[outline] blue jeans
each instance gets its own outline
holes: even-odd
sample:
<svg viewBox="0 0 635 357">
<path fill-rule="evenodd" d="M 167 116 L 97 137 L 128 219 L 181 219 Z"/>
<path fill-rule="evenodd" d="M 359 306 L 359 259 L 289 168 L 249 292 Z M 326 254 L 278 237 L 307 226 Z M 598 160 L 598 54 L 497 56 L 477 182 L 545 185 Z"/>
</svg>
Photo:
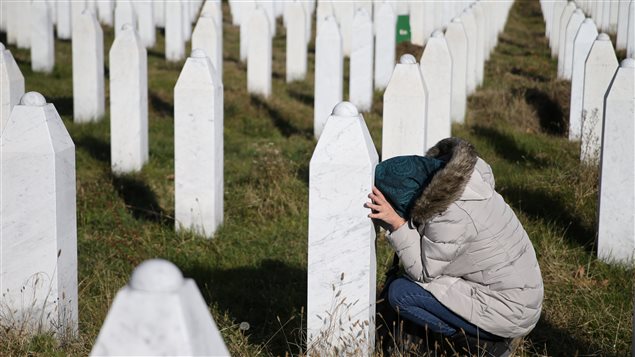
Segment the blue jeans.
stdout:
<svg viewBox="0 0 635 357">
<path fill-rule="evenodd" d="M 432 294 L 416 283 L 406 278 L 401 277 L 396 279 L 390 284 L 388 292 L 388 299 L 391 306 L 399 313 L 400 317 L 404 318 L 435 333 L 439 333 L 445 336 L 451 336 L 462 330 L 467 334 L 482 339 L 494 341 L 502 340 L 502 338 L 487 332 L 473 324 L 451 311 L 435 298 Z"/>
</svg>

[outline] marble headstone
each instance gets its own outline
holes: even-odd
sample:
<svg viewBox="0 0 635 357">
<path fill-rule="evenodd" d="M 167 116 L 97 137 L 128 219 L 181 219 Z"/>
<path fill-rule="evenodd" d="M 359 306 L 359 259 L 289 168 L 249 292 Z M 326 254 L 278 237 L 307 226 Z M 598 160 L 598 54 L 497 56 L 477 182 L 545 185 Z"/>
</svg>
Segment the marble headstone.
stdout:
<svg viewBox="0 0 635 357">
<path fill-rule="evenodd" d="M 73 25 L 72 56 L 73 82 L 73 117 L 76 122 L 97 121 L 105 114 L 104 76 L 103 33 L 95 15 L 86 9 L 77 19 Z"/>
<path fill-rule="evenodd" d="M 204 11 L 199 18 L 192 34 L 192 48 L 202 50 L 206 53 L 213 65 L 219 80 L 222 84 L 222 45 L 221 34 L 211 13 L 207 11 Z"/>
<path fill-rule="evenodd" d="M 396 48 L 396 16 L 390 3 L 383 2 L 378 5 L 375 12 L 375 55 L 374 88 L 378 90 L 382 90 L 386 88 L 390 79 L 395 64 Z"/>
<path fill-rule="evenodd" d="M 467 95 L 471 94 L 476 90 L 477 76 L 477 50 L 476 48 L 478 44 L 478 30 L 474 16 L 472 11 L 467 10 L 461 16 L 462 24 L 467 38 L 466 77 Z"/>
<path fill-rule="evenodd" d="M 586 18 L 580 27 L 574 41 L 573 52 L 573 64 L 571 80 L 571 94 L 569 126 L 569 140 L 580 140 L 581 136 L 582 116 L 583 91 L 584 87 L 584 73 L 585 63 L 589 52 L 598 34 L 596 26 L 594 22 L 591 18 Z"/>
<path fill-rule="evenodd" d="M 220 0 L 206 0 L 201 10 L 201 15 L 207 13 L 211 15 L 217 27 L 219 27 L 222 34 L 222 5 Z"/>
<path fill-rule="evenodd" d="M 175 170 L 175 221 L 177 230 L 191 230 L 207 238 L 212 238 L 217 228 L 223 222 L 223 195 L 224 191 L 223 174 L 223 92 L 222 85 L 216 76 L 214 68 L 204 51 L 196 48 L 187 60 L 179 77 L 174 90 Z"/>
<path fill-rule="evenodd" d="M 57 0 L 55 4 L 57 8 L 57 24 L 56 22 L 57 38 L 66 40 L 71 39 L 72 35 L 71 7 L 69 0 Z"/>
<path fill-rule="evenodd" d="M 113 4 L 114 6 L 113 0 L 100 0 L 96 2 L 99 21 L 103 24 L 109 26 L 114 26 L 114 9 Z"/>
<path fill-rule="evenodd" d="M 396 156 L 409 155 L 424 155 L 426 148 L 426 117 L 428 101 L 426 86 L 419 67 L 414 56 L 407 54 L 401 57 L 400 63 L 396 65 L 390 81 L 384 93 L 383 108 L 382 155 L 383 161 Z"/>
<path fill-rule="evenodd" d="M 558 57 L 558 61 L 560 61 L 560 58 L 564 56 L 564 47 L 566 36 L 566 32 L 567 26 L 571 17 L 576 9 L 576 4 L 571 0 L 563 10 L 558 24 L 557 39 L 557 49 L 556 56 Z M 561 79 L 563 74 L 559 71 L 558 75 Z"/>
<path fill-rule="evenodd" d="M 124 24 L 130 24 L 136 28 L 137 28 L 137 14 L 134 7 L 133 8 L 133 3 L 129 0 L 116 0 L 115 11 L 115 37 L 118 36 Z"/>
<path fill-rule="evenodd" d="M 0 134 L 2 133 L 11 113 L 13 107 L 19 103 L 22 96 L 25 92 L 25 81 L 21 72 L 10 51 L 5 48 L 4 44 L 0 43 Z"/>
<path fill-rule="evenodd" d="M 194 280 L 184 277 L 178 267 L 168 261 L 161 259 L 153 259 L 145 261 L 135 268 L 127 285 L 117 292 L 91 352 L 91 356 L 121 355 L 140 356 L 226 356 L 230 355 L 216 324 L 209 312 L 208 307 Z"/>
<path fill-rule="evenodd" d="M 266 98 L 271 94 L 272 70 L 272 40 L 269 31 L 269 24 L 268 15 L 262 7 L 257 7 L 251 14 L 248 26 L 249 35 L 247 36 L 249 43 L 248 47 L 247 80 L 247 88 L 249 93 L 261 95 Z"/>
<path fill-rule="evenodd" d="M 451 118 L 450 114 L 451 108 L 452 61 L 446 41 L 442 31 L 435 31 L 428 40 L 424 49 L 420 62 L 420 68 L 422 76 L 426 85 L 428 105 L 426 119 L 426 133 L 425 148 L 426 150 L 434 145 L 440 140 L 451 136 Z"/>
<path fill-rule="evenodd" d="M 558 1 L 554 6 L 553 15 L 553 19 L 551 23 L 551 29 L 550 33 L 549 44 L 551 51 L 551 58 L 557 58 L 558 52 L 559 34 L 560 22 L 560 18 L 567 4 L 565 1 Z M 572 1 L 570 4 L 575 7 Z"/>
<path fill-rule="evenodd" d="M 616 50 L 624 50 L 627 48 L 628 26 L 628 21 L 629 13 L 628 13 L 630 2 L 633 0 L 620 0 L 618 10 L 618 19 L 616 37 Z"/>
<path fill-rule="evenodd" d="M 627 57 L 631 58 L 635 57 L 635 1 L 633 0 L 630 3 L 628 10 L 628 16 L 627 39 L 627 47 L 626 45 L 627 53 Z"/>
<path fill-rule="evenodd" d="M 601 169 L 598 234 L 598 257 L 602 260 L 609 262 L 616 262 L 635 265 L 635 123 L 633 119 L 635 115 L 635 59 L 629 58 L 622 61 L 621 66 L 616 73 L 606 95 L 604 129 L 601 160 Z"/>
<path fill-rule="evenodd" d="M 41 72 L 50 73 L 53 69 L 55 61 L 54 40 L 54 30 L 48 3 L 40 1 L 34 1 L 31 6 L 31 16 L 32 20 L 31 33 L 31 67 L 34 72 Z"/>
<path fill-rule="evenodd" d="M 558 57 L 558 70 L 562 78 L 571 80 L 572 72 L 573 50 L 573 43 L 580 27 L 585 18 L 583 11 L 581 9 L 577 9 L 571 16 L 565 31 L 563 44 L 562 57 Z"/>
<path fill-rule="evenodd" d="M 315 55 L 314 107 L 314 135 L 318 140 L 333 107 L 342 101 L 343 93 L 343 62 L 342 41 L 337 23 L 334 17 L 331 16 L 318 20 Z"/>
<path fill-rule="evenodd" d="M 73 30 L 74 31 L 75 24 L 78 20 L 78 19 L 86 8 L 86 0 L 71 0 L 70 3 L 71 15 L 71 19 Z M 95 12 L 91 10 L 91 13 L 95 14 Z"/>
<path fill-rule="evenodd" d="M 148 159 L 148 98 L 147 53 L 132 25 L 126 23 L 116 37 L 110 50 L 109 58 L 110 72 L 110 111 L 111 163 L 112 171 L 116 173 L 125 173 L 139 171 Z"/>
<path fill-rule="evenodd" d="M 181 22 L 182 28 L 183 37 L 185 41 L 190 41 L 191 37 L 192 29 L 192 21 L 193 21 L 191 16 L 192 8 L 191 9 L 192 4 L 189 2 L 180 2 L 182 8 L 181 12 L 182 18 Z"/>
<path fill-rule="evenodd" d="M 618 62 L 612 44 L 608 35 L 603 33 L 597 36 L 597 40 L 593 43 L 585 64 L 584 79 L 581 142 L 581 161 L 591 164 L 596 163 L 600 155 L 602 132 L 604 109 L 604 98 L 611 81 L 618 67 Z"/>
<path fill-rule="evenodd" d="M 0 214 L 2 218 L 0 242 L 3 248 L 0 252 L 0 284 L 2 288 L 2 302 L 0 313 L 3 317 L 3 326 L 33 332 L 51 331 L 59 337 L 76 335 L 78 328 L 77 247 L 75 146 L 53 104 L 47 104 L 43 96 L 35 92 L 29 92 L 22 97 L 20 104 L 16 105 L 0 138 L 0 151 L 3 157 L 0 161 L 1 190 Z"/>
<path fill-rule="evenodd" d="M 478 33 L 476 51 L 476 81 L 477 87 L 482 85 L 484 78 L 484 70 L 486 46 L 486 39 L 489 37 L 486 33 L 486 21 L 485 15 L 480 4 L 480 2 L 476 2 L 472 7 L 472 11 L 476 22 Z"/>
<path fill-rule="evenodd" d="M 165 28 L 165 18 L 166 14 L 165 7 L 165 0 L 157 0 L 153 1 L 153 15 L 155 26 L 159 28 Z"/>
<path fill-rule="evenodd" d="M 306 22 L 308 21 L 303 4 L 299 0 L 286 4 L 285 10 L 287 27 L 286 36 L 286 81 L 291 82 L 297 80 L 302 80 L 306 77 L 307 67 L 307 47 Z"/>
<path fill-rule="evenodd" d="M 138 34 L 140 39 L 142 43 L 146 48 L 150 48 L 154 46 L 156 40 L 155 35 L 155 24 L 153 10 L 153 2 L 143 1 L 134 2 L 134 8 L 138 23 L 137 24 Z"/>
<path fill-rule="evenodd" d="M 378 155 L 364 120 L 352 103 L 342 102 L 335 107 L 319 139 L 310 162 L 309 193 L 309 205 L 307 321 L 307 349 L 309 355 L 336 355 L 338 350 L 341 354 L 361 356 L 370 355 L 374 348 L 376 281 L 375 229 L 368 216 L 370 212 L 365 206 L 374 181 L 374 171 L 378 161 Z"/>
<path fill-rule="evenodd" d="M 183 33 L 183 27 L 182 23 L 183 19 L 183 5 L 179 2 L 169 1 L 165 3 L 165 54 L 167 61 L 176 62 L 183 60 L 185 57 L 185 41 Z"/>
<path fill-rule="evenodd" d="M 361 111 L 370 111 L 372 106 L 373 92 L 373 62 L 374 48 L 373 26 L 371 18 L 365 9 L 359 9 L 356 13 L 353 22 L 351 37 L 349 96 L 351 102 Z"/>
<path fill-rule="evenodd" d="M 467 103 L 466 80 L 467 74 L 467 38 L 461 22 L 460 18 L 455 18 L 448 24 L 445 35 L 446 40 L 452 59 L 452 89 L 451 114 L 452 122 L 464 123 Z"/>
<path fill-rule="evenodd" d="M 254 1 L 247 1 L 245 2 L 240 2 L 240 11 L 241 15 L 240 34 L 240 61 L 245 62 L 247 59 L 249 43 L 249 20 L 251 19 L 251 15 L 254 10 L 256 5 Z"/>
<path fill-rule="evenodd" d="M 32 3 L 29 1 L 20 1 L 14 3 L 15 10 L 12 16 L 17 16 L 14 20 L 14 25 L 17 31 L 16 34 L 17 35 L 16 40 L 17 47 L 21 49 L 30 49 L 31 43 L 30 38 L 31 40 L 32 7 Z"/>
<path fill-rule="evenodd" d="M 354 19 L 355 11 L 354 3 L 351 1 L 332 1 L 332 7 L 339 26 L 342 39 L 342 43 L 343 53 L 347 57 L 351 55 L 351 44 L 352 28 Z"/>
<path fill-rule="evenodd" d="M 423 46 L 425 42 L 426 38 L 425 28 L 424 2 L 417 1 L 410 3 L 410 17 L 409 17 L 411 33 L 411 43 L 419 46 Z"/>
</svg>

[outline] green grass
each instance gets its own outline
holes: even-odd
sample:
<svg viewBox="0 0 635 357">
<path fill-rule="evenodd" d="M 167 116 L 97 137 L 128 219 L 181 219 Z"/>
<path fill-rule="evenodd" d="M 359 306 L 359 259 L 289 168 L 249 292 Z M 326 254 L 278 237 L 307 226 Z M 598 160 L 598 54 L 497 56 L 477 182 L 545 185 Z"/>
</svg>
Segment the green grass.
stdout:
<svg viewBox="0 0 635 357">
<path fill-rule="evenodd" d="M 91 348 L 116 292 L 128 281 L 132 269 L 147 258 L 162 257 L 174 262 L 186 276 L 195 279 L 233 355 L 298 355 L 304 352 L 307 246 L 308 164 L 316 141 L 312 138 L 314 42 L 309 45 L 309 70 L 306 82 L 284 83 L 284 28 L 278 23 L 278 36 L 274 39 L 273 95 L 268 101 L 246 94 L 246 66 L 238 61 L 239 29 L 230 25 L 228 7 L 224 3 L 225 169 L 225 221 L 212 241 L 174 230 L 173 89 L 183 63 L 170 64 L 163 59 L 163 36 L 159 31 L 157 45 L 148 52 L 150 119 L 150 160 L 140 173 L 116 177 L 110 173 L 109 125 L 108 114 L 99 123 L 78 125 L 72 122 L 71 42 L 56 41 L 56 69 L 50 76 L 31 72 L 28 52 L 10 47 L 26 79 L 27 91 L 39 91 L 55 105 L 76 144 L 80 327 L 79 337 L 60 346 L 50 335 L 24 339 L 5 331 L 0 355 L 86 355 Z M 499 191 L 519 215 L 536 248 L 545 283 L 545 300 L 542 318 L 521 349 L 521 355 L 628 355 L 631 332 L 633 269 L 608 265 L 594 259 L 597 199 L 597 169 L 580 166 L 577 145 L 567 141 L 569 82 L 555 80 L 556 64 L 549 54 L 538 2 L 518 1 L 513 8 L 505 31 L 500 37 L 498 47 L 486 66 L 484 86 L 469 98 L 467 124 L 453 127 L 454 134 L 474 142 L 481 156 L 493 166 Z M 364 115 L 377 148 L 381 152 L 381 93 L 376 93 L 372 112 Z M 382 237 L 378 241 L 378 276 L 382 277 L 392 255 Z M 113 40 L 112 28 L 105 28 L 105 57 Z M 245 320 L 251 329 L 242 332 L 238 326 Z M 399 52 L 421 50 L 402 45 Z"/>
</svg>

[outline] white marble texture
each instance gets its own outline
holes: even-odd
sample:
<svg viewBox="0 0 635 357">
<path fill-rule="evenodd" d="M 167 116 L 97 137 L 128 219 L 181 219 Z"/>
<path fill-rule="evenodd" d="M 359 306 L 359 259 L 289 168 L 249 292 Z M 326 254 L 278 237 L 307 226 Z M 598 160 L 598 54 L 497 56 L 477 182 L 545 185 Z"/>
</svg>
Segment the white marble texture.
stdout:
<svg viewBox="0 0 635 357">
<path fill-rule="evenodd" d="M 119 290 L 113 301 L 90 355 L 95 356 L 118 355 L 141 356 L 229 356 L 229 352 L 201 294 L 194 280 L 184 277 L 178 267 L 168 261 L 160 259 L 152 259 L 145 261 L 135 268 L 128 284 Z"/>
<path fill-rule="evenodd" d="M 388 84 L 395 64 L 396 48 L 396 23 L 397 19 L 391 4 L 386 2 L 381 2 L 376 9 L 374 22 L 375 26 L 375 39 L 374 86 L 375 90 L 384 90 Z"/>
<path fill-rule="evenodd" d="M 41 72 L 50 73 L 53 69 L 55 62 L 54 39 L 54 32 L 49 5 L 45 2 L 37 1 L 32 3 L 31 8 L 31 16 L 32 20 L 31 33 L 31 67 L 34 72 Z"/>
<path fill-rule="evenodd" d="M 119 35 L 124 24 L 131 24 L 137 31 L 138 25 L 137 14 L 131 0 L 116 0 L 115 9 L 115 37 Z"/>
<path fill-rule="evenodd" d="M 299 1 L 294 1 L 285 5 L 286 29 L 286 81 L 291 82 L 297 80 L 302 80 L 306 78 L 307 68 L 307 36 L 306 32 L 307 28 L 306 24 L 308 19 L 304 5 Z"/>
<path fill-rule="evenodd" d="M 205 9 L 199 18 L 192 34 L 192 48 L 202 50 L 206 53 L 213 65 L 219 80 L 222 84 L 222 38 L 212 14 Z"/>
<path fill-rule="evenodd" d="M 335 355 L 335 348 L 345 355 L 370 355 L 374 348 L 376 283 L 375 229 L 367 215 L 371 212 L 364 206 L 374 181 L 374 169 L 378 162 L 378 156 L 371 137 L 363 118 L 350 102 L 342 102 L 335 107 L 316 146 L 310 162 L 309 193 L 309 209 L 307 309 L 307 354 L 319 356 Z"/>
<path fill-rule="evenodd" d="M 452 58 L 452 90 L 451 113 L 452 122 L 464 123 L 467 103 L 467 88 L 466 84 L 467 72 L 467 38 L 460 18 L 455 18 L 448 25 L 445 34 L 446 41 Z"/>
<path fill-rule="evenodd" d="M 177 62 L 183 60 L 185 57 L 185 41 L 182 29 L 183 29 L 182 20 L 183 22 L 183 7 L 180 2 L 169 1 L 165 3 L 165 52 L 166 60 L 173 62 Z"/>
<path fill-rule="evenodd" d="M 223 88 L 207 55 L 201 50 L 195 49 L 187 60 L 175 86 L 174 108 L 175 124 L 175 222 L 177 230 L 191 230 L 207 238 L 212 238 L 216 230 L 223 220 L 223 195 L 224 191 L 223 174 Z"/>
<path fill-rule="evenodd" d="M 76 122 L 98 121 L 105 113 L 104 76 L 103 32 L 94 14 L 87 9 L 77 19 L 73 26 L 72 55 L 73 83 L 73 117 Z"/>
<path fill-rule="evenodd" d="M 466 10 L 460 17 L 466 35 L 467 41 L 466 72 L 466 85 L 467 95 L 471 95 L 476 90 L 477 76 L 477 62 L 478 28 L 472 11 Z"/>
<path fill-rule="evenodd" d="M 566 31 L 564 45 L 563 57 L 558 59 L 558 67 L 562 66 L 562 77 L 570 81 L 572 77 L 573 57 L 573 49 L 575 37 L 576 37 L 581 25 L 585 19 L 584 13 L 581 9 L 577 9 L 572 15 L 567 26 Z"/>
<path fill-rule="evenodd" d="M 2 221 L 0 228 L 0 285 L 2 289 L 2 302 L 0 306 L 0 314 L 3 318 L 3 325 L 35 333 L 40 329 L 53 332 L 59 337 L 76 334 L 78 327 L 77 257 L 75 151 L 74 144 L 54 106 L 47 103 L 39 93 L 29 92 L 22 97 L 20 104 L 15 107 L 0 139 L 0 151 L 2 155 L 0 162 L 0 196 L 0 214 Z"/>
<path fill-rule="evenodd" d="M 551 58 L 557 58 L 558 52 L 559 35 L 560 21 L 561 16 L 565 8 L 568 4 L 564 1 L 560 1 L 555 4 L 553 14 L 552 26 L 549 40 L 549 44 L 551 51 Z M 575 7 L 575 3 L 571 6 Z"/>
<path fill-rule="evenodd" d="M 635 264 L 635 123 L 633 119 L 635 115 L 635 60 L 630 58 L 624 60 L 617 71 L 606 96 L 604 128 L 601 161 L 601 172 L 599 210 L 598 241 L 598 256 L 602 261 L 615 262 L 631 265 Z"/>
<path fill-rule="evenodd" d="M 100 0 L 96 1 L 97 13 L 99 21 L 103 24 L 109 26 L 114 26 L 114 0 Z"/>
<path fill-rule="evenodd" d="M 318 140 L 326 122 L 335 105 L 342 101 L 343 95 L 343 58 L 342 41 L 336 19 L 332 16 L 318 20 L 315 55 L 314 108 L 314 135 Z"/>
<path fill-rule="evenodd" d="M 587 18 L 582 23 L 575 38 L 573 48 L 573 54 L 571 84 L 569 130 L 569 140 L 580 140 L 581 136 L 582 118 L 582 109 L 584 82 L 584 73 L 585 63 L 590 49 L 598 35 L 597 29 L 595 23 L 591 18 Z"/>
<path fill-rule="evenodd" d="M 269 31 L 269 22 L 267 12 L 261 7 L 257 7 L 251 14 L 248 26 L 249 35 L 247 37 L 249 42 L 248 47 L 247 74 L 247 88 L 249 93 L 260 95 L 266 98 L 271 94 L 272 68 L 272 40 Z"/>
<path fill-rule="evenodd" d="M 596 163 L 600 156 L 602 133 L 602 129 L 604 118 L 604 98 L 611 81 L 619 65 L 612 44 L 608 35 L 602 33 L 597 37 L 592 46 L 585 63 L 583 95 L 582 127 L 581 136 L 581 161 L 589 164 Z"/>
<path fill-rule="evenodd" d="M 69 0 L 57 0 L 55 4 L 57 8 L 57 24 L 56 22 L 57 37 L 60 39 L 71 39 L 72 35 L 71 9 Z"/>
<path fill-rule="evenodd" d="M 476 51 L 476 84 L 479 88 L 482 84 L 484 79 L 485 49 L 486 44 L 485 41 L 488 36 L 486 33 L 486 20 L 485 15 L 481 6 L 479 2 L 476 2 L 471 8 L 474 16 L 477 27 L 478 33 Z"/>
<path fill-rule="evenodd" d="M 349 57 L 351 54 L 351 43 L 352 29 L 354 18 L 355 12 L 354 3 L 351 1 L 333 1 L 332 4 L 333 11 L 338 23 L 342 39 L 342 47 L 344 56 Z"/>
<path fill-rule="evenodd" d="M 576 9 L 575 3 L 571 0 L 564 9 L 560 18 L 557 39 L 558 39 L 556 56 L 557 56 L 559 62 L 560 62 L 560 58 L 564 57 L 564 51 L 566 35 L 566 30 L 570 19 Z M 558 78 L 564 78 L 559 65 L 558 67 Z"/>
<path fill-rule="evenodd" d="M 351 37 L 350 72 L 349 89 L 349 100 L 361 111 L 370 111 L 372 107 L 373 91 L 373 59 L 374 53 L 373 49 L 374 45 L 373 26 L 372 20 L 365 9 L 361 8 L 356 13 L 353 22 Z"/>
<path fill-rule="evenodd" d="M 451 123 L 452 69 L 452 61 L 445 37 L 441 31 L 435 31 L 427 41 L 420 62 L 420 69 L 427 91 L 427 102 L 428 104 L 426 117 L 425 142 L 425 149 L 426 151 L 440 140 L 451 136 Z"/>
<path fill-rule="evenodd" d="M 147 48 L 154 47 L 156 40 L 155 31 L 156 33 L 153 9 L 153 3 L 148 1 L 136 1 L 133 3 L 135 12 L 137 19 L 137 27 L 138 35 L 143 45 Z"/>
<path fill-rule="evenodd" d="M 147 53 L 132 25 L 125 24 L 119 34 L 115 39 L 109 53 L 110 79 L 110 131 L 111 165 L 112 171 L 118 174 L 139 171 L 148 160 L 148 96 Z"/>
<path fill-rule="evenodd" d="M 245 62 L 248 56 L 249 38 L 249 21 L 251 17 L 252 13 L 255 9 L 255 1 L 247 1 L 238 3 L 240 8 L 241 17 L 240 32 L 240 61 Z"/>
<path fill-rule="evenodd" d="M 426 117 L 428 102 L 427 89 L 418 64 L 412 55 L 406 54 L 401 57 L 400 63 L 396 65 L 390 81 L 384 93 L 383 108 L 382 151 L 382 162 L 395 156 L 410 155 L 424 155 L 426 147 Z"/>
<path fill-rule="evenodd" d="M 629 5 L 632 0 L 620 0 L 618 10 L 618 18 L 616 36 L 616 50 L 625 50 L 627 46 L 628 28 L 628 13 Z"/>
<path fill-rule="evenodd" d="M 0 43 L 0 134 L 2 133 L 11 113 L 13 107 L 19 103 L 20 99 L 25 92 L 25 81 L 21 72 L 10 51 L 11 50 L 5 49 L 4 44 Z"/>
</svg>

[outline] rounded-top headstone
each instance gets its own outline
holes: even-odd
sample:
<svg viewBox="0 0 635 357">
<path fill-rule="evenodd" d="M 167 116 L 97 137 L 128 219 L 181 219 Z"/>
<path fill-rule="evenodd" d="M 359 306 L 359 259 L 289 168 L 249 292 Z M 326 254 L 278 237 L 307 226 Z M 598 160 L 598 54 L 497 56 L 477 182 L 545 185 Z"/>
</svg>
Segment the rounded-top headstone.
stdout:
<svg viewBox="0 0 635 357">
<path fill-rule="evenodd" d="M 400 57 L 400 63 L 403 64 L 416 64 L 416 60 L 414 56 L 410 54 L 405 54 Z"/>
<path fill-rule="evenodd" d="M 32 91 L 33 92 L 28 92 L 23 95 L 20 102 L 21 105 L 30 106 L 42 106 L 46 105 L 46 101 L 45 99 L 40 93 Z"/>
<path fill-rule="evenodd" d="M 593 19 L 589 17 L 588 17 L 582 22 L 585 23 L 594 23 Z"/>
<path fill-rule="evenodd" d="M 336 116 L 349 117 L 354 117 L 359 115 L 359 113 L 356 106 L 350 102 L 346 101 L 343 101 L 336 105 L 333 110 L 332 115 Z"/>
<path fill-rule="evenodd" d="M 440 30 L 436 30 L 432 33 L 431 37 L 434 38 L 443 38 L 444 36 L 443 32 Z"/>
<path fill-rule="evenodd" d="M 151 259 L 144 262 L 137 266 L 133 272 L 129 283 L 132 289 L 150 292 L 170 292 L 176 290 L 182 286 L 184 281 L 181 271 L 171 262 L 161 259 Z"/>
<path fill-rule="evenodd" d="M 121 28 L 123 32 L 124 31 L 128 31 L 132 29 L 133 29 L 133 28 L 132 24 L 128 23 L 124 23 L 126 24 L 123 24 Z"/>
<path fill-rule="evenodd" d="M 191 56 L 193 58 L 206 58 L 207 56 L 204 50 L 197 48 L 193 50 L 192 49 Z"/>
<path fill-rule="evenodd" d="M 620 65 L 621 68 L 635 68 L 635 59 L 631 58 L 627 58 L 623 60 L 622 61 Z"/>
<path fill-rule="evenodd" d="M 604 41 L 610 41 L 610 38 L 608 34 L 604 33 L 600 33 L 597 38 L 597 40 Z"/>
</svg>

